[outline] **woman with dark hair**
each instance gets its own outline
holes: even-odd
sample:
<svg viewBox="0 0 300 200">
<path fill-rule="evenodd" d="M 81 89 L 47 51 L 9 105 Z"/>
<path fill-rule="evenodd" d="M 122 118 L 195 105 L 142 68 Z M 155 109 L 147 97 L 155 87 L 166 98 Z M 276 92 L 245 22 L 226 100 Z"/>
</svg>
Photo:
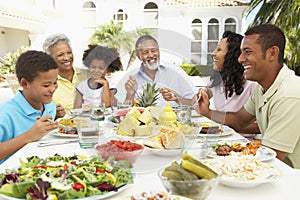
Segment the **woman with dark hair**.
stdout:
<svg viewBox="0 0 300 200">
<path fill-rule="evenodd" d="M 243 36 L 239 34 L 229 31 L 225 31 L 216 49 L 211 53 L 213 60 L 214 66 L 211 74 L 210 81 L 207 87 L 207 91 L 210 98 L 214 97 L 215 106 L 217 110 L 229 112 L 239 110 L 245 103 L 248 99 L 252 92 L 256 84 L 253 82 L 246 80 L 243 74 L 244 72 L 244 67 L 238 62 L 238 58 L 241 53 L 240 47 Z"/>
<path fill-rule="evenodd" d="M 252 92 L 256 84 L 257 83 L 246 80 L 244 76 L 244 67 L 238 62 L 238 58 L 241 53 L 240 47 L 243 36 L 239 34 L 229 31 L 225 31 L 216 49 L 211 53 L 213 60 L 214 66 L 211 74 L 210 81 L 206 89 L 209 97 L 210 98 L 214 97 L 214 102 L 216 110 L 226 112 L 234 112 L 239 110 L 246 102 L 252 93 Z M 254 135 L 249 136 L 253 138 Z M 243 135 L 248 136 L 250 135 Z"/>
</svg>

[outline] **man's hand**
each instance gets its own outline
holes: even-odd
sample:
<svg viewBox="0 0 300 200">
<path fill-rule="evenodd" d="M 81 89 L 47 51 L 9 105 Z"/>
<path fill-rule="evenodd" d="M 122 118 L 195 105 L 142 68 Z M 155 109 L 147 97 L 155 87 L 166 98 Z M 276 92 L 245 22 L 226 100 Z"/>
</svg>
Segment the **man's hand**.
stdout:
<svg viewBox="0 0 300 200">
<path fill-rule="evenodd" d="M 168 88 L 162 88 L 161 87 L 160 92 L 165 100 L 168 101 L 174 101 L 178 102 L 179 95 L 174 91 Z"/>
<path fill-rule="evenodd" d="M 136 80 L 134 76 L 129 76 L 129 78 L 126 82 L 125 84 L 125 88 L 127 92 L 127 96 L 134 96 L 134 94 L 135 94 L 138 87 L 137 81 Z"/>
</svg>

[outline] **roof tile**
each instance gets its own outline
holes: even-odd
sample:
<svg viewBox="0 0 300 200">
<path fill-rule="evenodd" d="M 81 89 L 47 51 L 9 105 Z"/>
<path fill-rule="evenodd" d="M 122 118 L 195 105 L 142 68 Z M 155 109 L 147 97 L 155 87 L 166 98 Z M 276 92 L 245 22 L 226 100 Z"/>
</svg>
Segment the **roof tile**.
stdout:
<svg viewBox="0 0 300 200">
<path fill-rule="evenodd" d="M 234 6 L 245 6 L 249 4 L 244 0 L 166 0 L 164 4 L 167 5 L 185 5 L 191 7 L 217 7 Z"/>
</svg>

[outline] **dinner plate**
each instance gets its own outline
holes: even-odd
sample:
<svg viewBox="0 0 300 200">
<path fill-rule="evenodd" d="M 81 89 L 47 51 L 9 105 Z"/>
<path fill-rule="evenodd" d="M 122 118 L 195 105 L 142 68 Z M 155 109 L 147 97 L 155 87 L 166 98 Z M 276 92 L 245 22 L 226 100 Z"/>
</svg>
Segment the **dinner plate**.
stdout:
<svg viewBox="0 0 300 200">
<path fill-rule="evenodd" d="M 243 157 L 239 156 L 231 157 L 233 156 L 228 156 L 216 159 L 203 160 L 202 162 L 208 166 L 220 168 L 223 172 L 220 183 L 225 186 L 237 188 L 250 188 L 258 186 L 266 183 L 270 183 L 276 180 L 281 174 L 280 170 L 267 163 L 260 162 L 252 156 L 243 156 Z M 247 164 L 250 163 L 252 162 L 252 164 Z"/>
<path fill-rule="evenodd" d="M 111 197 L 119 193 L 120 193 L 125 190 L 129 187 L 133 185 L 134 184 L 127 184 L 120 187 L 119 187 L 117 191 L 111 191 L 106 193 L 93 196 L 82 198 L 76 198 L 76 200 L 93 200 L 95 199 L 100 200 L 105 199 L 109 197 Z M 5 194 L 0 194 L 0 200 L 26 200 L 22 198 L 17 198 L 4 195 Z M 133 172 L 132 174 L 132 178 L 135 183 L 136 176 L 137 175 Z M 5 173 L 2 171 L 0 171 L 0 173 Z"/>
<path fill-rule="evenodd" d="M 222 128 L 223 128 L 223 132 L 221 133 L 211 134 L 207 134 L 199 132 L 198 136 L 211 137 L 219 137 L 228 136 L 234 133 L 234 130 L 227 126 L 223 125 Z"/>
<path fill-rule="evenodd" d="M 157 149 L 146 146 L 145 145 L 145 149 L 149 150 L 152 154 L 159 156 L 165 156 L 163 157 L 170 156 L 180 156 L 182 153 L 183 149 Z"/>
<path fill-rule="evenodd" d="M 58 132 L 58 129 L 56 129 L 54 130 L 49 133 L 54 136 L 60 137 L 71 138 L 78 138 L 78 134 L 67 134 Z"/>
<path fill-rule="evenodd" d="M 128 185 L 125 185 L 117 189 L 119 190 L 115 191 L 111 191 L 104 194 L 93 196 L 88 197 L 84 198 L 79 198 L 75 200 L 93 200 L 97 199 L 98 200 L 103 199 L 107 199 L 105 198 L 111 197 L 119 193 L 120 193 L 132 185 L 126 184 Z M 2 194 L 0 194 L 0 199 L 7 200 L 26 200 L 24 199 L 16 198 L 7 196 Z"/>
<path fill-rule="evenodd" d="M 144 194 L 139 194 L 131 196 L 116 198 L 113 200 L 129 200 L 133 199 L 144 200 L 152 199 L 151 197 L 153 196 L 150 195 L 161 194 L 162 194 L 162 192 L 158 193 L 144 192 L 142 193 Z M 190 198 L 184 197 L 177 195 L 165 194 L 168 196 L 163 199 L 174 200 L 191 200 Z M 154 197 L 153 197 L 153 199 L 156 199 Z"/>
<path fill-rule="evenodd" d="M 110 116 L 106 119 L 115 127 L 116 127 L 120 124 L 116 122 L 112 116 Z"/>
<path fill-rule="evenodd" d="M 269 183 L 270 183 L 276 180 L 277 177 L 280 176 L 280 171 L 278 170 L 274 170 L 274 173 L 270 175 L 270 177 L 260 179 L 256 180 L 246 181 L 242 181 L 233 179 L 223 176 L 220 181 L 220 185 L 221 184 L 225 186 L 237 188 L 251 188 L 256 187 L 262 184 Z"/>
<path fill-rule="evenodd" d="M 154 135 L 144 136 L 124 136 L 116 134 L 115 135 L 116 137 L 121 139 L 123 140 L 127 140 L 135 142 L 135 141 L 148 139 Z"/>
<path fill-rule="evenodd" d="M 263 146 L 259 147 L 256 153 L 255 157 L 260 161 L 269 161 L 275 158 L 277 154 L 276 153 L 275 151 L 267 147 Z M 215 144 L 213 144 L 209 147 L 208 151 L 207 156 L 213 158 L 220 157 L 224 157 L 222 156 L 218 156 L 215 151 L 214 151 L 212 147 Z M 217 144 L 224 144 L 226 143 L 230 145 L 235 144 L 231 142 L 221 142 Z M 244 146 L 246 145 L 246 143 L 238 142 L 237 142 Z"/>
</svg>

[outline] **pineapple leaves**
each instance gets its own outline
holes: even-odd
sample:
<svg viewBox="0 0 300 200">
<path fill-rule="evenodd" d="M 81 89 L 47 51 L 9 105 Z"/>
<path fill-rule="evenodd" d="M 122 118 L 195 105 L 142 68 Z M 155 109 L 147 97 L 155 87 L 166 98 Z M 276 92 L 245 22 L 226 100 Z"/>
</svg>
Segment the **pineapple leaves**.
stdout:
<svg viewBox="0 0 300 200">
<path fill-rule="evenodd" d="M 138 106 L 143 107 L 153 106 L 156 105 L 156 102 L 158 98 L 159 94 L 160 88 L 156 88 L 156 83 L 152 84 L 151 83 L 147 83 L 147 84 L 143 86 L 143 91 L 141 95 L 140 93 L 140 97 L 138 102 Z"/>
</svg>

